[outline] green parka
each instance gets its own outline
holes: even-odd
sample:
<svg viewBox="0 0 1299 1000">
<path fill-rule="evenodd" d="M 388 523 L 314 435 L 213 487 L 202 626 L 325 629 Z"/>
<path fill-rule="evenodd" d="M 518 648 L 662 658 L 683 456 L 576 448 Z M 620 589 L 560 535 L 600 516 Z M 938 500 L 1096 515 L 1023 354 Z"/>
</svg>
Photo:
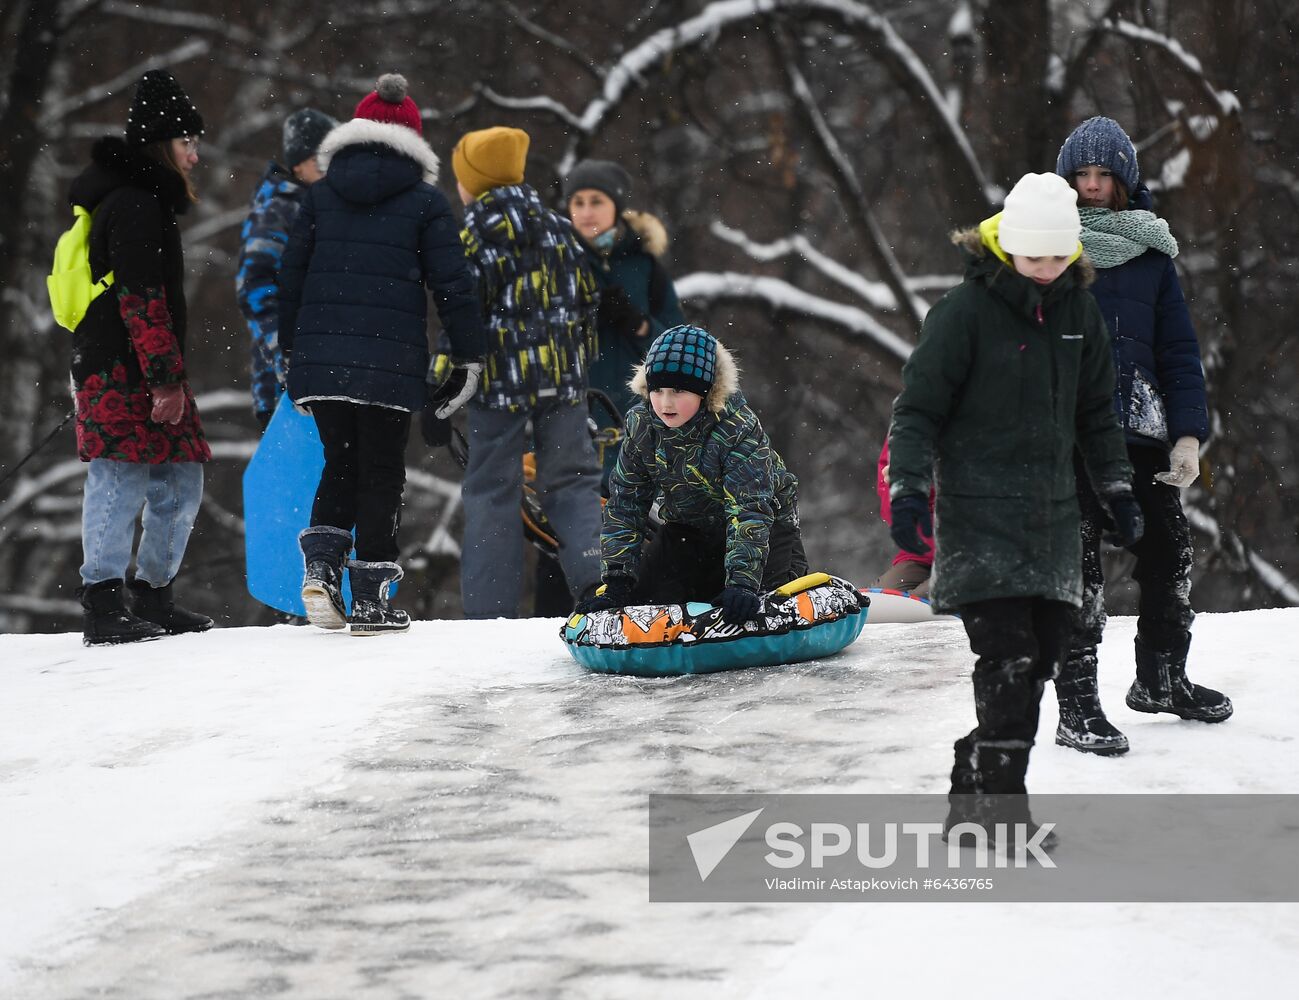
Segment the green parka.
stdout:
<svg viewBox="0 0 1299 1000">
<path fill-rule="evenodd" d="M 890 493 L 893 501 L 908 495 L 928 496 L 932 483 L 937 489 L 936 555 L 930 596 L 938 610 L 953 611 L 966 603 L 1004 597 L 1038 596 L 1079 605 L 1082 591 L 1080 534 L 1073 461 L 1075 445 L 1081 450 L 1092 480 L 1102 496 L 1130 485 L 1132 474 L 1113 404 L 1114 374 L 1107 328 L 1092 296 L 1085 290 L 1092 277 L 1091 264 L 1081 258 L 1045 288 L 1016 272 L 996 245 L 996 216 L 978 228 L 953 235 L 967 256 L 965 281 L 937 302 L 926 317 L 920 341 L 903 370 L 904 387 L 894 404 L 890 444 Z"/>
</svg>

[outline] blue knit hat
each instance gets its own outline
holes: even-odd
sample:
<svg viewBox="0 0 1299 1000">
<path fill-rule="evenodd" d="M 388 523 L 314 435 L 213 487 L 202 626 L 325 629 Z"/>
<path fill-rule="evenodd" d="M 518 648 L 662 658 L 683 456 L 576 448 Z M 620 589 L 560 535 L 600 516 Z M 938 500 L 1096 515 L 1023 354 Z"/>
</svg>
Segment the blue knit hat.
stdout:
<svg viewBox="0 0 1299 1000">
<path fill-rule="evenodd" d="M 646 384 L 650 391 L 662 388 L 688 390 L 706 398 L 716 377 L 718 344 L 713 336 L 701 328 L 691 325 L 678 325 L 667 330 L 652 342 L 645 359 Z"/>
<path fill-rule="evenodd" d="M 1140 180 L 1137 152 L 1131 139 L 1119 124 L 1111 118 L 1099 116 L 1087 120 L 1077 127 L 1062 145 L 1057 159 L 1056 172 L 1072 183 L 1074 171 L 1088 166 L 1095 165 L 1107 168 L 1122 182 L 1130 195 L 1136 191 Z"/>
</svg>

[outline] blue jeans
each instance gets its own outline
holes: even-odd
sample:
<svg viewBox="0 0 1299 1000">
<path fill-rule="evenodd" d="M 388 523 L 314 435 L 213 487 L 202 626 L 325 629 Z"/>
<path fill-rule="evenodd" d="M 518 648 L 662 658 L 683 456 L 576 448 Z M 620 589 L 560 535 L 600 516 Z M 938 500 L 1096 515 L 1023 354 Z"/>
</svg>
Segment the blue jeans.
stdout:
<svg viewBox="0 0 1299 1000">
<path fill-rule="evenodd" d="M 536 489 L 543 510 L 560 543 L 558 557 L 575 600 L 600 582 L 600 533 L 601 529 L 600 472 L 587 424 L 588 410 L 584 404 L 571 404 L 550 400 L 520 413 L 492 410 L 471 402 L 467 407 L 469 456 L 462 488 L 465 523 L 461 576 L 465 616 L 472 619 L 518 616 L 523 586 L 525 540 L 520 510 L 523 479 L 522 463 L 528 420 L 532 420 L 537 472 Z"/>
<path fill-rule="evenodd" d="M 125 579 L 132 552 L 136 521 L 143 509 L 141 540 L 136 555 L 136 578 L 158 588 L 170 583 L 178 572 L 203 494 L 203 467 L 198 463 L 137 464 L 96 458 L 90 462 L 84 490 L 82 533 L 84 561 L 80 571 L 83 584 L 89 585 L 115 579 Z"/>
</svg>

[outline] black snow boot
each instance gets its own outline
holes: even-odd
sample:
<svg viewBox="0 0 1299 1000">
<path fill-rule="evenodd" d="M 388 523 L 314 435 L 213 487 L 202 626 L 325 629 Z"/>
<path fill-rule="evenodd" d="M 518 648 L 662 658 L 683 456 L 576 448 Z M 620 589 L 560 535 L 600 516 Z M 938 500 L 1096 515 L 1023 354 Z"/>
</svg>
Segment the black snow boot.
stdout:
<svg viewBox="0 0 1299 1000">
<path fill-rule="evenodd" d="M 352 614 L 349 620 L 351 636 L 370 636 L 407 631 L 410 627 L 410 618 L 406 612 L 391 608 L 388 604 L 390 585 L 403 577 L 403 571 L 396 562 L 369 562 L 353 560 L 348 562 L 353 602 Z"/>
<path fill-rule="evenodd" d="M 1058 745 L 1071 747 L 1082 752 L 1105 756 L 1124 754 L 1130 749 L 1128 738 L 1109 722 L 1100 704 L 1097 687 L 1097 653 L 1095 645 L 1070 651 L 1055 681 L 1059 712 L 1059 721 L 1055 741 Z"/>
<path fill-rule="evenodd" d="M 951 829 L 960 823 L 972 823 L 986 830 L 989 844 L 996 845 L 997 824 L 1006 824 L 1011 840 L 1006 849 L 1014 848 L 1014 826 L 1024 824 L 1026 840 L 1032 838 L 1039 828 L 1031 816 L 1024 782 L 1031 746 L 1018 741 L 989 742 L 978 741 L 972 733 L 956 742 L 948 815 L 944 823 L 943 840 L 948 840 Z M 1058 839 L 1052 830 L 1040 841 L 1042 849 L 1049 851 L 1058 845 Z M 961 837 L 962 846 L 973 845 L 974 841 Z"/>
<path fill-rule="evenodd" d="M 1138 635 L 1135 640 L 1136 660 L 1136 678 L 1126 696 L 1126 703 L 1132 710 L 1145 713 L 1170 713 L 1183 719 L 1214 723 L 1224 721 L 1232 715 L 1233 707 L 1229 698 L 1219 692 L 1190 682 L 1185 669 L 1190 642 L 1189 633 L 1178 648 L 1162 650 L 1152 648 Z"/>
<path fill-rule="evenodd" d="M 951 787 L 948 795 L 949 811 L 944 824 L 944 840 L 951 827 L 961 822 L 975 821 L 977 817 L 976 796 L 976 777 L 973 764 L 973 733 L 957 740 L 954 744 L 954 763 L 951 775 Z"/>
<path fill-rule="evenodd" d="M 144 581 L 132 579 L 128 584 L 131 611 L 138 617 L 163 627 L 169 635 L 206 631 L 214 626 L 211 617 L 174 605 L 171 582 L 156 589 Z"/>
<path fill-rule="evenodd" d="M 144 620 L 127 610 L 124 602 L 121 579 L 113 579 L 78 588 L 77 593 L 83 608 L 83 643 L 88 646 L 126 643 L 161 638 L 167 634 L 164 628 L 152 622 Z"/>
<path fill-rule="evenodd" d="M 328 630 L 341 630 L 347 627 L 347 615 L 341 591 L 344 560 L 353 547 L 352 533 L 333 526 L 313 526 L 302 531 L 298 537 L 304 560 L 304 577 L 302 587 L 302 596 L 308 621 L 313 625 Z"/>
</svg>

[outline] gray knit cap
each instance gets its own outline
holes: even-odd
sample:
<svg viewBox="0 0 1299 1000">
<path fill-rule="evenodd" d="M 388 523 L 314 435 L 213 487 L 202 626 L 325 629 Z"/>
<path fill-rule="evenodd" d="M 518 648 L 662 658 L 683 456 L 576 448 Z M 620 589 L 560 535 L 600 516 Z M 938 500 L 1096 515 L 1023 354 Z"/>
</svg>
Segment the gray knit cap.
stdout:
<svg viewBox="0 0 1299 1000">
<path fill-rule="evenodd" d="M 598 190 L 606 194 L 614 203 L 617 211 L 621 212 L 626 206 L 632 190 L 632 179 L 626 170 L 615 162 L 599 160 L 585 160 L 578 163 L 564 180 L 563 190 L 565 201 L 569 202 L 577 191 L 588 189 Z"/>
<path fill-rule="evenodd" d="M 1080 124 L 1066 140 L 1059 151 L 1055 172 L 1072 184 L 1074 171 L 1093 165 L 1107 168 L 1122 182 L 1130 195 L 1136 191 L 1140 179 L 1137 152 L 1131 139 L 1117 122 L 1108 117 L 1096 116 Z"/>
</svg>

